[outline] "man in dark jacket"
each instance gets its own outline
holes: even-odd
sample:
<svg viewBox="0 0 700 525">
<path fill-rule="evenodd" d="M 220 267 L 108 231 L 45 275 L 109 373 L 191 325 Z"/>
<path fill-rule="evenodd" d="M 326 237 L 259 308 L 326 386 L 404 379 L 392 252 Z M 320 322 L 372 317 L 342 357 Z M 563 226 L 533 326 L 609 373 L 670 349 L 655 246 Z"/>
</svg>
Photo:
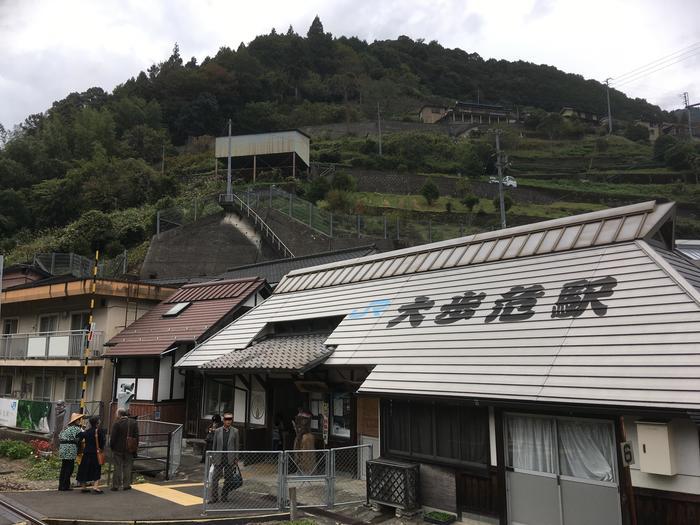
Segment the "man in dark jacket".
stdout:
<svg viewBox="0 0 700 525">
<path fill-rule="evenodd" d="M 138 444 L 139 435 L 137 422 L 129 417 L 128 412 L 124 409 L 117 410 L 117 420 L 112 427 L 110 437 L 110 447 L 112 452 L 114 467 L 111 490 L 116 492 L 120 488 L 127 490 L 131 489 L 132 470 L 134 458 L 137 452 L 130 452 L 127 443 L 129 438 L 133 438 Z"/>
</svg>

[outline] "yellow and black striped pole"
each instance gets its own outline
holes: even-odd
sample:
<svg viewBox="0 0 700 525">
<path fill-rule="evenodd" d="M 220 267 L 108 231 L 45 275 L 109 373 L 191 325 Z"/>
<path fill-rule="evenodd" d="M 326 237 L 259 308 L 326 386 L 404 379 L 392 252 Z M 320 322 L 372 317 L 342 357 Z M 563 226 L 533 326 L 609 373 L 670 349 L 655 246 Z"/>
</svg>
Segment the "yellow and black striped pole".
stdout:
<svg viewBox="0 0 700 525">
<path fill-rule="evenodd" d="M 80 406 L 80 413 L 85 414 L 87 392 L 88 374 L 88 362 L 90 355 L 91 348 L 90 347 L 93 336 L 94 326 L 93 316 L 94 312 L 96 291 L 96 284 L 99 259 L 99 250 L 96 250 L 95 255 L 91 288 L 90 304 L 88 320 L 88 333 L 85 341 L 84 352 L 83 375 L 82 388 Z"/>
</svg>

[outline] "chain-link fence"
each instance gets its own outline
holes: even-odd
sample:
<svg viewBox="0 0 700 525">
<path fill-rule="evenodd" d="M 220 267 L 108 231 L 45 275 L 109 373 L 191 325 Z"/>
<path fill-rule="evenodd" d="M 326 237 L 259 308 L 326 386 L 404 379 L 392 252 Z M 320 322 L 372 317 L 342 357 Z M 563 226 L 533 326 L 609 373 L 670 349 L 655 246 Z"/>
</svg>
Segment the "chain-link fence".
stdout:
<svg viewBox="0 0 700 525">
<path fill-rule="evenodd" d="M 329 507 L 366 501 L 366 487 L 363 464 L 372 457 L 372 445 L 360 445 L 335 449 L 274 451 L 207 451 L 204 474 L 204 512 L 262 511 L 281 510 L 290 507 L 289 488 L 296 488 L 297 507 Z"/>
<path fill-rule="evenodd" d="M 280 478 L 282 480 L 283 452 L 257 451 L 229 451 L 219 452 L 207 451 L 204 474 L 204 512 L 277 510 L 281 507 Z"/>
<path fill-rule="evenodd" d="M 373 458 L 372 445 L 363 445 L 331 449 L 331 463 L 333 467 L 332 476 L 333 483 L 331 487 L 332 491 L 332 500 L 335 505 L 358 503 L 366 501 L 366 474 L 364 466 L 368 460 Z"/>
</svg>

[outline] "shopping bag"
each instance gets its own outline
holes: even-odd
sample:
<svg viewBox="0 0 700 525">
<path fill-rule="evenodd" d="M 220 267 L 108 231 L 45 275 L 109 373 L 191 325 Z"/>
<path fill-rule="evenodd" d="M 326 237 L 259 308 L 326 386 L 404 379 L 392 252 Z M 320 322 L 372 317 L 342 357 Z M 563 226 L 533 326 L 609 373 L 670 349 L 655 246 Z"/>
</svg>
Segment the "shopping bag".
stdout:
<svg viewBox="0 0 700 525">
<path fill-rule="evenodd" d="M 230 477 L 227 477 L 225 485 L 227 490 L 235 490 L 241 487 L 243 483 L 243 478 L 239 467 L 236 463 L 233 467 Z"/>
</svg>

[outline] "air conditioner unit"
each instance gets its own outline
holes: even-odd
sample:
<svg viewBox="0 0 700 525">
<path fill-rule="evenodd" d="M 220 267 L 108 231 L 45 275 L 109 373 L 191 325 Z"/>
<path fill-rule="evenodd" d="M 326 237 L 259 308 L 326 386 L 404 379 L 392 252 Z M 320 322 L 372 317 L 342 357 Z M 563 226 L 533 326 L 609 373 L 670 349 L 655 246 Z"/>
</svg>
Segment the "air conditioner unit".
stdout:
<svg viewBox="0 0 700 525">
<path fill-rule="evenodd" d="M 415 510 L 419 507 L 420 471 L 420 464 L 415 464 L 379 458 L 367 461 L 366 465 L 367 479 L 367 498 L 370 503 L 390 506 L 408 512 Z"/>
</svg>

